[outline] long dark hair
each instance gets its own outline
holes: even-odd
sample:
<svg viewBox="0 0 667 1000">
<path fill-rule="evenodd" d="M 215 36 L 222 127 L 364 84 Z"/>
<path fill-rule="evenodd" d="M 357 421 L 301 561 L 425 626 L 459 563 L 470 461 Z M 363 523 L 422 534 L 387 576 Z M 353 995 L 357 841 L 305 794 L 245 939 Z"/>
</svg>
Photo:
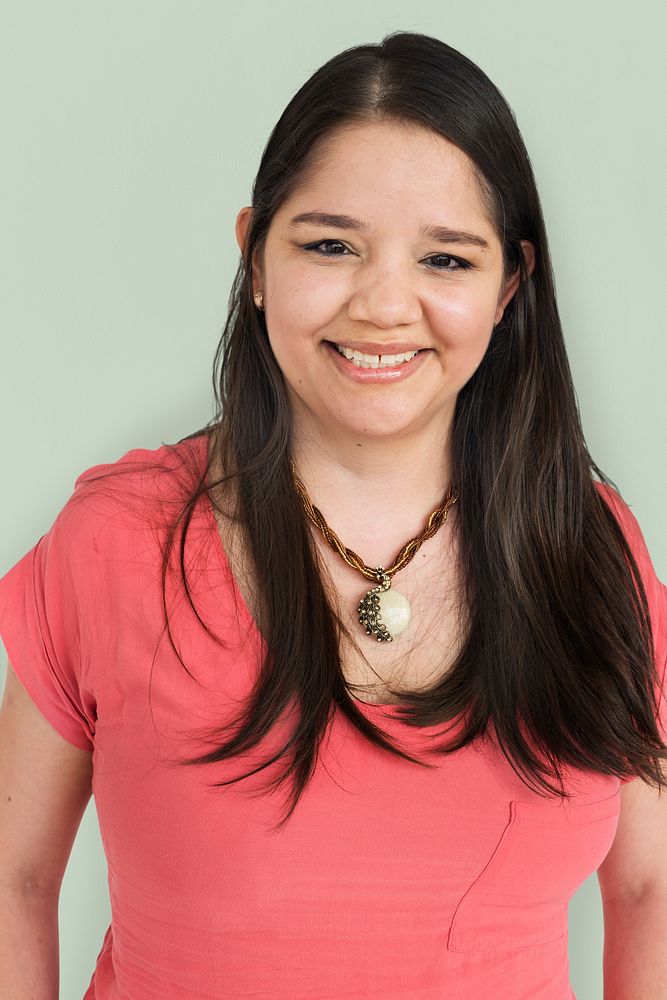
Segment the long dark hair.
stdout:
<svg viewBox="0 0 667 1000">
<path fill-rule="evenodd" d="M 180 550 L 179 571 L 188 590 L 183 541 L 198 503 L 216 503 L 221 485 L 234 482 L 236 511 L 251 562 L 266 653 L 255 687 L 232 728 L 216 730 L 217 748 L 183 763 L 202 765 L 231 758 L 257 747 L 284 713 L 297 706 L 296 721 L 281 749 L 235 782 L 278 761 L 286 767 L 267 787 L 275 788 L 293 778 L 286 823 L 316 766 L 319 746 L 337 708 L 371 742 L 420 766 L 434 766 L 403 751 L 360 711 L 346 684 L 338 655 L 343 626 L 327 599 L 313 536 L 292 482 L 290 412 L 283 377 L 268 342 L 264 316 L 252 302 L 252 262 L 260 256 L 274 214 L 313 165 L 331 133 L 349 123 L 382 120 L 420 125 L 456 144 L 471 160 L 502 246 L 507 274 L 520 268 L 522 280 L 478 369 L 459 393 L 452 430 L 453 476 L 462 493 L 456 521 L 468 627 L 462 650 L 438 684 L 425 692 L 394 690 L 406 725 L 424 726 L 464 719 L 457 736 L 437 747 L 437 753 L 451 754 L 493 730 L 500 748 L 521 778 L 538 791 L 564 796 L 562 764 L 619 776 L 638 775 L 662 787 L 661 761 L 667 754 L 656 723 L 656 676 L 647 601 L 635 561 L 614 515 L 594 481 L 611 484 L 589 456 L 582 431 L 557 309 L 545 227 L 530 162 L 512 112 L 500 92 L 476 65 L 443 42 L 420 33 L 396 32 L 377 43 L 348 48 L 319 68 L 289 102 L 268 140 L 252 190 L 253 214 L 215 361 L 216 419 L 192 436 L 214 432 L 215 448 L 171 530 L 169 546 Z M 530 239 L 537 253 L 534 272 L 528 275 L 519 241 Z M 209 478 L 214 456 L 224 475 Z"/>
</svg>

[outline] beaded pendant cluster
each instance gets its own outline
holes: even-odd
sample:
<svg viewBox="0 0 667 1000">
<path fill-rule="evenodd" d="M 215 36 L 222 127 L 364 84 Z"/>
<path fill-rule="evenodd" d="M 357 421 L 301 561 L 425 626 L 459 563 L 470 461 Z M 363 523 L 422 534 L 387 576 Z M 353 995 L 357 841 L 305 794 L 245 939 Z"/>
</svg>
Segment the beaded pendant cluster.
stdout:
<svg viewBox="0 0 667 1000">
<path fill-rule="evenodd" d="M 380 642 L 392 642 L 394 635 L 400 635 L 408 626 L 411 618 L 411 609 L 409 603 L 403 594 L 391 589 L 391 580 L 382 567 L 377 567 L 378 585 L 367 592 L 358 605 L 359 622 L 364 626 L 367 635 L 373 636 Z"/>
</svg>

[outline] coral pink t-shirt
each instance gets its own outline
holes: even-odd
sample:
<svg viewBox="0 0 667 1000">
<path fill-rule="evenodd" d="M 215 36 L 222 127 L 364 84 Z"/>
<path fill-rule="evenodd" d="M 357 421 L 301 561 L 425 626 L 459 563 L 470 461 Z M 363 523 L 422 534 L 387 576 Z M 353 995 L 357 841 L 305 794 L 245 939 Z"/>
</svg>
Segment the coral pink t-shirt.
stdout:
<svg viewBox="0 0 667 1000">
<path fill-rule="evenodd" d="M 93 791 L 107 863 L 112 915 L 85 1000 L 263 1000 L 564 1000 L 575 997 L 569 982 L 567 935 L 568 900 L 605 857 L 614 839 L 621 803 L 619 778 L 565 769 L 570 801 L 540 797 L 523 784 L 493 742 L 476 743 L 448 758 L 431 756 L 434 769 L 422 768 L 370 746 L 337 710 L 314 775 L 291 819 L 279 833 L 274 828 L 284 811 L 285 798 L 258 792 L 275 769 L 223 788 L 213 783 L 243 772 L 285 738 L 281 723 L 254 758 L 194 767 L 177 761 L 203 751 L 205 743 L 192 735 L 234 716 L 259 671 L 263 643 L 231 573 L 208 500 L 196 509 L 186 553 L 197 609 L 227 642 L 223 649 L 208 637 L 173 584 L 168 592 L 174 641 L 192 676 L 182 667 L 163 632 L 160 547 L 183 480 L 182 458 L 205 462 L 204 436 L 152 451 L 138 450 L 84 473 L 50 530 L 0 582 L 0 632 L 14 670 L 44 716 L 67 741 L 93 754 Z M 667 650 L 667 591 L 655 575 L 635 518 L 614 495 L 613 501 L 640 566 L 651 609 L 662 678 Z M 418 753 L 438 727 L 419 732 L 402 723 L 394 707 L 361 704 L 361 710 Z M 93 482 L 93 476 L 122 468 L 127 474 Z M 140 469 L 146 461 L 163 467 L 161 474 Z M 667 718 L 661 701 L 662 732 Z"/>
</svg>

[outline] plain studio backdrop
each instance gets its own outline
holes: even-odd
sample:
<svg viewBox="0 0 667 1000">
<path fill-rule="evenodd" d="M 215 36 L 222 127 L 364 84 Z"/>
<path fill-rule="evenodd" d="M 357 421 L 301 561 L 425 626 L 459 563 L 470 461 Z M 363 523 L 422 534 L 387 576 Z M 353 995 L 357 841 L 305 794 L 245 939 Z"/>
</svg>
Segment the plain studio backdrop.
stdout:
<svg viewBox="0 0 667 1000">
<path fill-rule="evenodd" d="M 176 441 L 212 417 L 211 364 L 239 255 L 233 229 L 237 210 L 250 201 L 250 189 L 268 133 L 293 94 L 318 66 L 343 49 L 403 29 L 435 35 L 476 61 L 505 94 L 518 119 L 533 162 L 551 240 L 559 302 L 587 440 L 595 460 L 614 480 L 639 519 L 659 575 L 667 574 L 667 544 L 662 527 L 666 495 L 664 396 L 666 363 L 665 194 L 664 66 L 665 8 L 661 2 L 479 1 L 463 3 L 336 0 L 336 4 L 152 0 L 132 2 L 4 0 L 0 5 L 1 199 L 1 315 L 0 416 L 2 465 L 0 575 L 45 533 L 84 468 L 118 458 L 129 449 Z M 74 1000 L 85 992 L 110 918 L 104 858 L 92 799 L 73 850 L 61 897 L 61 997 Z M 571 979 L 580 1000 L 602 998 L 602 909 L 595 874 L 579 890 L 569 908 Z"/>
</svg>

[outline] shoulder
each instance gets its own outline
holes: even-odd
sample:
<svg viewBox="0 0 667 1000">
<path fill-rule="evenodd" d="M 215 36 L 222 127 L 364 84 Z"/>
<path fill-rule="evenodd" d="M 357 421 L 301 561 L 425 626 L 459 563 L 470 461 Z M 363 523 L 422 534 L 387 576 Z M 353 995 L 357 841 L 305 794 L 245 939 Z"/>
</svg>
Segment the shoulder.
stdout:
<svg viewBox="0 0 667 1000">
<path fill-rule="evenodd" d="M 199 436 L 172 444 L 163 444 L 156 449 L 137 448 L 130 450 L 114 461 L 95 465 L 85 470 L 76 478 L 72 494 L 65 509 L 70 508 L 69 514 L 85 521 L 86 516 L 107 515 L 123 510 L 128 512 L 145 513 L 153 507 L 167 506 L 171 503 L 181 503 L 199 481 L 205 469 L 207 455 L 206 436 Z"/>
<path fill-rule="evenodd" d="M 194 438 L 184 439 L 174 444 L 164 443 L 155 449 L 137 448 L 130 450 L 114 461 L 95 465 L 84 471 L 77 478 L 73 487 L 82 495 L 103 496 L 107 494 L 111 496 L 154 495 L 164 499 L 179 495 L 199 478 L 204 471 L 207 457 L 207 439 L 204 434 Z"/>
<path fill-rule="evenodd" d="M 613 487 L 605 483 L 595 482 L 597 491 L 613 514 L 633 557 L 645 591 L 653 626 L 655 640 L 659 639 L 663 648 L 667 646 L 667 588 L 658 576 L 656 571 L 638 520 L 628 504 Z"/>
<path fill-rule="evenodd" d="M 631 547 L 633 543 L 643 542 L 643 538 L 638 521 L 628 504 L 610 484 L 596 481 L 594 483 L 598 494 L 604 501 L 608 508 L 612 511 L 619 526 Z"/>
<path fill-rule="evenodd" d="M 206 467 L 207 449 L 205 435 L 173 444 L 163 444 L 156 449 L 134 448 L 113 461 L 95 465 L 85 470 L 76 478 L 71 495 L 60 511 L 47 534 L 40 541 L 43 549 L 60 554 L 81 571 L 105 554 L 112 558 L 144 551 L 173 523 L 188 496 L 192 494 Z"/>
<path fill-rule="evenodd" d="M 598 494 L 610 510 L 632 553 L 641 571 L 642 568 L 653 569 L 650 557 L 640 525 L 630 506 L 611 485 L 596 481 L 595 486 Z"/>
</svg>

